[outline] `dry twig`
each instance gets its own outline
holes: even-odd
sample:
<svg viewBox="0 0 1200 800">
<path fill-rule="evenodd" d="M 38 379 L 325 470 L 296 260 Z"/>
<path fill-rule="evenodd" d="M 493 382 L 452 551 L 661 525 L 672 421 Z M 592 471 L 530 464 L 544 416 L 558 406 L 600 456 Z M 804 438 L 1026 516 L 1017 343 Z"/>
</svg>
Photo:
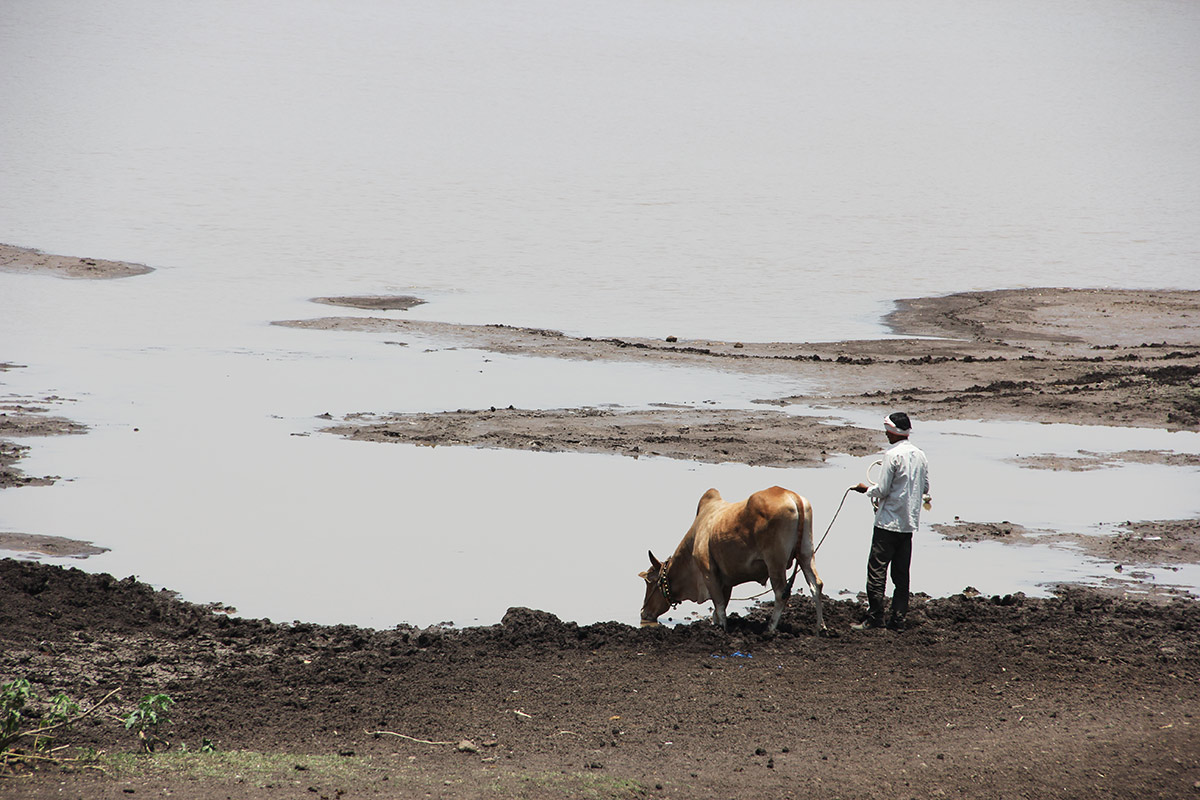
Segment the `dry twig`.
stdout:
<svg viewBox="0 0 1200 800">
<path fill-rule="evenodd" d="M 65 719 L 55 724 L 14 733 L 8 742 L 12 743 L 24 737 L 34 737 L 36 743 L 40 737 L 50 732 L 74 723 L 85 718 L 101 707 L 114 695 L 121 690 L 120 686 L 111 691 L 86 711 L 76 716 Z M 7 763 L 10 759 L 46 761 L 61 763 L 76 760 L 49 756 L 19 753 L 9 748 L 0 753 L 0 763 Z M 64 747 L 59 747 L 48 751 L 52 753 Z"/>
<path fill-rule="evenodd" d="M 433 741 L 421 739 L 399 733 L 388 731 L 365 731 L 367 734 L 375 736 L 384 735 L 390 735 L 410 741 L 428 745 L 451 745 L 456 742 L 444 741 Z"/>
</svg>

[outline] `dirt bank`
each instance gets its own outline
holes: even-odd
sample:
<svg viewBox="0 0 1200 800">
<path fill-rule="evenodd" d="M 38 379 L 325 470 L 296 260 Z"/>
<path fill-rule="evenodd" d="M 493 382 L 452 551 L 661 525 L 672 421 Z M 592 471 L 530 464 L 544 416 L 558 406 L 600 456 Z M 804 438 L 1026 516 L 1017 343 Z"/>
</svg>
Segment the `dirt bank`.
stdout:
<svg viewBox="0 0 1200 800">
<path fill-rule="evenodd" d="M 705 622 L 673 628 L 638 629 L 614 623 L 580 627 L 534 610 L 512 609 L 499 626 L 461 630 L 400 628 L 387 631 L 242 620 L 186 603 L 132 581 L 5 559 L 0 567 L 0 676 L 26 675 L 44 695 L 59 691 L 94 700 L 119 685 L 121 715 L 146 693 L 166 692 L 177 702 L 165 733 L 176 756 L 117 760 L 110 753 L 137 750 L 137 740 L 118 721 L 102 716 L 81 726 L 72 741 L 108 752 L 93 769 L 47 770 L 0 779 L 0 797 L 97 798 L 174 794 L 191 798 L 346 797 L 669 797 L 688 798 L 885 797 L 1058 798 L 1194 797 L 1200 776 L 1200 605 L 1189 601 L 1153 606 L 1071 589 L 1047 601 L 962 595 L 936 600 L 917 598 L 913 629 L 901 634 L 849 630 L 863 608 L 854 601 L 830 602 L 831 639 L 813 636 L 811 603 L 794 600 L 779 636 L 765 640 L 759 615 L 737 620 L 728 636 Z M 289 754 L 265 764 L 241 750 Z M 206 738 L 219 750 L 207 763 L 198 750 Z"/>
</svg>

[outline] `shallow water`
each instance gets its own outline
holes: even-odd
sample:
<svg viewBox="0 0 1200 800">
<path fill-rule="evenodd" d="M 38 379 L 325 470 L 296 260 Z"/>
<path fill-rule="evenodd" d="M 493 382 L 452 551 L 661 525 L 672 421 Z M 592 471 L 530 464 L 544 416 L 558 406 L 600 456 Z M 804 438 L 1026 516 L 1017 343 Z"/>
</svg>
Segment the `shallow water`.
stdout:
<svg viewBox="0 0 1200 800">
<path fill-rule="evenodd" d="M 0 360 L 28 365 L 0 375 L 0 397 L 69 397 L 56 411 L 92 426 L 88 436 L 37 440 L 25 471 L 64 476 L 59 485 L 0 493 L 0 529 L 92 539 L 112 552 L 76 564 L 178 589 L 191 599 L 232 603 L 251 616 L 369 624 L 495 621 L 509 605 L 532 605 L 578 621 L 636 618 L 645 548 L 670 551 L 709 485 L 732 498 L 780 482 L 814 499 L 819 527 L 870 459 L 842 459 L 821 470 L 782 471 L 625 458 L 355 444 L 316 434 L 316 415 L 488 407 L 642 406 L 659 402 L 746 406 L 755 399 L 804 393 L 804 385 L 688 368 L 560 362 L 451 350 L 435 340 L 272 328 L 270 320 L 357 312 L 308 304 L 313 295 L 415 293 L 431 301 L 408 316 L 449 321 L 545 326 L 579 334 L 803 341 L 877 336 L 895 297 L 1028 285 L 1200 288 L 1200 50 L 1200 6 L 1174 0 L 955 4 L 944 0 L 772 2 L 440 3 L 73 3 L 6 4 L 0 29 L 0 240 L 53 252 L 141 261 L 159 271 L 122 282 L 80 282 L 0 273 Z M 969 423 L 922 426 L 937 489 L 928 524 L 960 517 L 1087 533 L 1100 522 L 1197 516 L 1193 470 L 1130 465 L 1076 474 L 1022 469 L 1006 459 L 1047 450 L 1200 449 L 1193 434 Z M 1062 578 L 1098 578 L 1109 568 L 1063 550 L 949 544 L 923 534 L 913 569 L 918 591 L 1033 591 Z M 830 591 L 860 588 L 870 513 L 852 497 L 818 559 Z M 1197 588 L 1193 569 L 1155 575 Z M 844 417 L 874 426 L 876 413 Z"/>
<path fill-rule="evenodd" d="M 821 469 L 783 470 L 594 455 L 534 453 L 352 442 L 314 432 L 323 422 L 311 414 L 275 415 L 294 406 L 347 408 L 359 391 L 383 404 L 387 391 L 373 371 L 348 372 L 315 399 L 292 396 L 311 359 L 272 361 L 196 356 L 190 368 L 170 371 L 141 366 L 176 388 L 163 397 L 138 393 L 106 401 L 84 396 L 68 411 L 95 426 L 87 436 L 40 439 L 25 467 L 30 474 L 58 474 L 67 479 L 52 487 L 23 489 L 0 494 L 0 516 L 6 529 L 92 539 L 112 551 L 77 564 L 91 570 L 137 575 L 197 600 L 227 602 L 249 616 L 369 625 L 496 622 L 509 606 L 528 604 L 580 622 L 615 619 L 636 623 L 647 548 L 664 558 L 687 529 L 699 495 L 712 485 L 732 500 L 774 483 L 796 489 L 815 502 L 817 537 L 824 533 L 847 486 L 863 478 L 872 458 L 837 457 Z M 1137 465 L 1074 473 L 1025 469 L 1005 460 L 1036 442 L 1036 453 L 1149 449 L 1200 453 L 1200 434 L 1005 423 L 924 423 L 918 435 L 932 462 L 934 506 L 922 522 L 1009 520 L 1032 528 L 1087 533 L 1103 522 L 1195 516 L 1195 470 Z M 927 532 L 919 535 L 913 588 L 939 596 L 973 586 L 986 593 L 1045 593 L 1047 585 L 1064 580 L 1098 581 L 1113 568 L 1067 550 L 1038 546 L 958 545 Z M 637 385 L 643 399 L 679 400 L 707 376 L 703 390 L 733 406 L 738 391 L 759 391 L 739 377 L 672 369 L 655 384 L 638 370 L 620 365 L 566 365 L 543 359 L 497 358 L 467 351 L 438 351 L 396 368 L 412 387 L 431 386 L 437 400 L 460 359 L 508 376 L 497 384 L 551 388 L 577 367 L 603 366 L 595 383 L 581 387 L 586 400 L 613 398 L 632 405 L 628 387 Z M 830 594 L 861 589 L 871 514 L 865 499 L 851 494 L 818 555 L 818 566 Z M 1200 573 L 1159 572 L 1163 582 L 1200 590 Z M 186 396 L 174 381 L 217 386 Z M 849 414 L 845 421 L 872 424 L 865 414 Z M 747 586 L 734 593 L 742 598 L 758 591 Z M 471 396 L 468 380 L 458 396 Z"/>
</svg>

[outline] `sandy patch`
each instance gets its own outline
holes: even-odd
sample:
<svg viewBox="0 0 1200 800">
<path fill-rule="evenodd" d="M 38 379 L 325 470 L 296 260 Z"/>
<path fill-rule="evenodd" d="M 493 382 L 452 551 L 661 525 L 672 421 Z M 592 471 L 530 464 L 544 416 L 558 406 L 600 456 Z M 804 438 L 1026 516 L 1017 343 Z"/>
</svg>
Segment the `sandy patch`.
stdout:
<svg viewBox="0 0 1200 800">
<path fill-rule="evenodd" d="M 43 273 L 65 278 L 80 279 L 114 279 L 142 275 L 154 271 L 151 267 L 134 263 L 91 258 L 84 258 L 47 254 L 37 250 L 10 245 L 0 244 L 0 271 L 23 273 Z"/>
<path fill-rule="evenodd" d="M 931 529 L 949 540 L 963 542 L 1003 541 L 1010 543 L 1033 543 L 1035 535 L 1043 535 L 1048 532 L 1029 529 L 1024 526 L 1006 521 L 997 523 L 989 522 L 974 522 L 957 520 L 953 523 L 932 524 Z"/>
<path fill-rule="evenodd" d="M 55 557 L 85 558 L 92 555 L 108 552 L 108 548 L 99 547 L 90 542 L 81 541 L 63 537 L 7 532 L 0 532 L 0 551 L 8 551 L 21 554 Z"/>
</svg>

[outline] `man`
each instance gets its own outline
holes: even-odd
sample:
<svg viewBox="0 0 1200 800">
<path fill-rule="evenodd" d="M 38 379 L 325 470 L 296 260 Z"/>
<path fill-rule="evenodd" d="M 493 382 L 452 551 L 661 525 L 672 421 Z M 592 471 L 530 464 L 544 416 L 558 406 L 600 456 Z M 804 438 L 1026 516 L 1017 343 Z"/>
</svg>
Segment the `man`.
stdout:
<svg viewBox="0 0 1200 800">
<path fill-rule="evenodd" d="M 891 448 L 885 453 L 879 482 L 874 485 L 859 483 L 851 489 L 867 494 L 877 509 L 867 572 L 868 617 L 862 622 L 851 627 L 858 630 L 884 627 L 884 599 L 889 564 L 894 588 L 888 629 L 903 630 L 909 603 L 909 578 L 913 533 L 918 529 L 921 507 L 929 492 L 928 463 L 925 454 L 908 440 L 913 426 L 906 413 L 898 412 L 884 418 L 884 429 Z"/>
</svg>

